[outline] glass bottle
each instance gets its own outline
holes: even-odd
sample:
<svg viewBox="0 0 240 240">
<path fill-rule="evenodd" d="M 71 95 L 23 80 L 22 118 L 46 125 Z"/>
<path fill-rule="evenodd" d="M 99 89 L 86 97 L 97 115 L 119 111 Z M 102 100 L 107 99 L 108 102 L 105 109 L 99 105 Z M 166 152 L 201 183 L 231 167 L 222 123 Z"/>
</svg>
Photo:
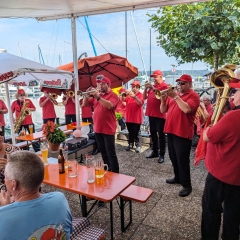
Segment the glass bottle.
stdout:
<svg viewBox="0 0 240 240">
<path fill-rule="evenodd" d="M 60 149 L 59 152 L 58 160 L 59 172 L 61 174 L 65 173 L 65 159 L 64 158 L 62 149 Z"/>
</svg>

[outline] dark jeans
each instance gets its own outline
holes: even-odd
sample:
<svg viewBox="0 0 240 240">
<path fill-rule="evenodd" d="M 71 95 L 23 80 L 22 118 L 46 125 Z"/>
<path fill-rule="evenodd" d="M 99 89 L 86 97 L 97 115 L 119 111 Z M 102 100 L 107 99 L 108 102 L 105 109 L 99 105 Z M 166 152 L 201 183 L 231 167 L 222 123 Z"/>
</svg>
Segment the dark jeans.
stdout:
<svg viewBox="0 0 240 240">
<path fill-rule="evenodd" d="M 95 137 L 98 145 L 98 147 L 101 153 L 104 163 L 108 165 L 109 169 L 113 172 L 119 173 L 119 165 L 116 153 L 115 146 L 115 135 L 110 135 L 98 133 L 95 133 Z"/>
<path fill-rule="evenodd" d="M 39 142 L 32 142 L 32 146 L 35 152 L 36 152 L 40 151 L 40 146 Z M 24 129 L 26 132 L 26 133 L 30 134 L 29 125 L 21 125 L 19 130 L 18 133 L 20 133 L 22 129 L 23 127 Z M 29 150 L 29 147 L 24 147 L 23 150 Z M 35 132 L 35 128 L 34 124 L 32 124 L 33 126 L 33 133 Z"/>
<path fill-rule="evenodd" d="M 121 131 L 125 129 L 126 129 L 125 120 L 125 118 L 120 118 L 122 119 L 118 120 L 118 123 L 121 128 Z"/>
<path fill-rule="evenodd" d="M 43 119 L 43 124 L 46 124 L 48 121 L 55 122 L 55 118 L 46 118 L 48 119 Z"/>
<path fill-rule="evenodd" d="M 165 154 L 166 149 L 165 136 L 164 131 L 163 133 L 165 123 L 165 119 L 161 118 L 153 117 L 150 116 L 149 118 L 150 132 L 153 144 L 152 148 L 154 152 L 158 153 L 159 148 L 160 150 L 160 156 L 164 156 Z"/>
<path fill-rule="evenodd" d="M 168 146 L 169 156 L 174 168 L 174 175 L 175 180 L 180 182 L 180 184 L 184 187 L 191 187 L 190 168 L 190 160 L 191 140 L 177 136 L 173 134 L 168 134 Z"/>
<path fill-rule="evenodd" d="M 76 122 L 76 115 L 74 114 L 70 114 L 72 115 L 65 115 L 65 124 L 70 124 L 72 122 Z"/>
<path fill-rule="evenodd" d="M 129 134 L 129 136 L 128 143 L 130 144 L 134 144 L 134 140 L 135 142 L 137 147 L 140 146 L 141 146 L 141 142 L 139 136 L 138 137 L 139 133 L 141 124 L 131 123 L 128 122 L 126 123 Z"/>
<path fill-rule="evenodd" d="M 219 231 L 221 223 L 221 214 L 223 211 L 223 225 L 222 240 L 239 240 L 240 211 L 240 186 L 236 186 L 224 183 L 216 178 L 209 173 L 206 179 L 205 187 L 202 199 L 202 221 L 201 228 L 202 240 L 218 240 L 219 236 Z M 222 209 L 222 203 L 224 204 Z"/>
</svg>

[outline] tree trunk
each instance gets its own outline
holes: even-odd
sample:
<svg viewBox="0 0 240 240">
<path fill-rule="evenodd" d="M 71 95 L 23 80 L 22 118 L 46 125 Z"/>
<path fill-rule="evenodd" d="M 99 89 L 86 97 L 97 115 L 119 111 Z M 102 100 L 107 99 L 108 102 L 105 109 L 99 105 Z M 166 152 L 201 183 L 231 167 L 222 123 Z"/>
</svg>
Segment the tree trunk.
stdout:
<svg viewBox="0 0 240 240">
<path fill-rule="evenodd" d="M 215 72 L 218 68 L 218 66 L 219 56 L 217 51 L 214 51 L 214 70 Z"/>
</svg>

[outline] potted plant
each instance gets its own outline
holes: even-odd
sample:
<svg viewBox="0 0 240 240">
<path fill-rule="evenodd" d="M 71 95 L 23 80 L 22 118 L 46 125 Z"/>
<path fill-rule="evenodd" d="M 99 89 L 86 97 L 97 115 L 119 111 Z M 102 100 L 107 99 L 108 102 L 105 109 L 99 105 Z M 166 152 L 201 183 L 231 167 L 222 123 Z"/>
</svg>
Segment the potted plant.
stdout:
<svg viewBox="0 0 240 240">
<path fill-rule="evenodd" d="M 59 150 L 60 142 L 61 144 L 64 140 L 65 142 L 66 137 L 64 133 L 59 127 L 60 126 L 51 121 L 48 121 L 47 123 L 43 125 L 42 130 L 43 130 L 43 134 L 45 135 L 48 142 L 49 148 L 50 150 L 55 151 Z"/>
</svg>

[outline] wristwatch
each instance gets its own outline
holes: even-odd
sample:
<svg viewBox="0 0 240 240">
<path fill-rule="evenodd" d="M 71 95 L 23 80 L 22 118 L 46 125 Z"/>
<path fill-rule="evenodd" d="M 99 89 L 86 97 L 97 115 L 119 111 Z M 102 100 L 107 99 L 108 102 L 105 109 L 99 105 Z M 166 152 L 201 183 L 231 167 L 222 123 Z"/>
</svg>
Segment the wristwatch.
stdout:
<svg viewBox="0 0 240 240">
<path fill-rule="evenodd" d="M 96 100 L 99 101 L 101 97 L 99 95 Z"/>
</svg>

